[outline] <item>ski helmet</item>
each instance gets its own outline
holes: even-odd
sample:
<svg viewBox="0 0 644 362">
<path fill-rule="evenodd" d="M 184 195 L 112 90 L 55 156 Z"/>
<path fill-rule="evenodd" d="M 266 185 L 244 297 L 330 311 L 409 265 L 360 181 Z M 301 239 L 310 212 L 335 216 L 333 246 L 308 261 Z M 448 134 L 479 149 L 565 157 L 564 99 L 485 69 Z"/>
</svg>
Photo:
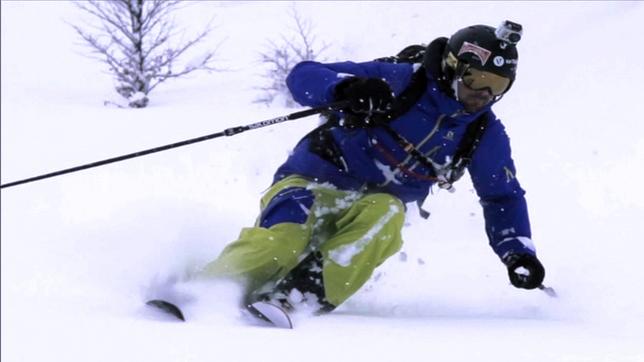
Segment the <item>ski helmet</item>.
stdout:
<svg viewBox="0 0 644 362">
<path fill-rule="evenodd" d="M 516 46 L 522 35 L 522 29 L 521 25 L 505 20 L 497 29 L 486 25 L 475 25 L 459 30 L 449 38 L 442 57 L 441 67 L 446 77 L 451 81 L 461 79 L 469 86 L 474 89 L 489 88 L 496 97 L 506 93 L 515 79 L 518 60 L 518 54 Z"/>
</svg>

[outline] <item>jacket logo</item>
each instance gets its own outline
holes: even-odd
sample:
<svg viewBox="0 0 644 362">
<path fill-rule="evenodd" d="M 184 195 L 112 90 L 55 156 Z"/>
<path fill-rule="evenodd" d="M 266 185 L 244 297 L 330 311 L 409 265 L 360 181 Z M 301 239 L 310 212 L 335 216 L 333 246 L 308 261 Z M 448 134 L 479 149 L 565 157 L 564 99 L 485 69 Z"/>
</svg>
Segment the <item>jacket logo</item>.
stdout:
<svg viewBox="0 0 644 362">
<path fill-rule="evenodd" d="M 506 178 L 506 182 L 509 183 L 516 178 L 515 177 L 515 176 L 511 169 L 510 169 L 506 166 L 504 166 L 504 169 Z"/>
<path fill-rule="evenodd" d="M 463 42 L 463 43 L 458 53 L 458 57 L 459 56 L 466 53 L 471 53 L 477 56 L 480 60 L 482 66 L 484 66 L 492 53 L 488 50 L 477 45 L 467 42 Z"/>
<path fill-rule="evenodd" d="M 452 141 L 454 140 L 454 132 L 452 131 L 448 131 L 444 137 L 443 138 L 447 140 Z"/>
</svg>

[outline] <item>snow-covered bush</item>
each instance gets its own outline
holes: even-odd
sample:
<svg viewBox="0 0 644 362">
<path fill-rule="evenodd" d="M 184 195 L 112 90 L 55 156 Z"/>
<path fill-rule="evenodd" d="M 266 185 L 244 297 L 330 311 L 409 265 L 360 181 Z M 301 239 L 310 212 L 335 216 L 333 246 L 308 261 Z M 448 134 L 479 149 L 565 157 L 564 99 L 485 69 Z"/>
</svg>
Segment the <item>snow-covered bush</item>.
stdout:
<svg viewBox="0 0 644 362">
<path fill-rule="evenodd" d="M 266 67 L 266 72 L 262 75 L 266 82 L 266 84 L 258 88 L 262 91 L 260 96 L 255 101 L 269 104 L 278 99 L 283 99 L 286 106 L 293 108 L 296 104 L 286 86 L 286 78 L 289 73 L 296 64 L 302 61 L 309 60 L 319 60 L 320 54 L 329 46 L 325 44 L 321 44 L 317 50 L 318 43 L 313 33 L 313 26 L 310 20 L 304 18 L 293 5 L 290 10 L 289 14 L 294 26 L 288 34 L 282 34 L 279 41 L 269 40 L 265 50 L 260 53 L 260 60 Z"/>
<path fill-rule="evenodd" d="M 148 94 L 159 84 L 168 79 L 181 77 L 196 70 L 214 70 L 212 63 L 215 50 L 205 50 L 198 60 L 179 66 L 177 60 L 195 45 L 202 41 L 213 29 L 209 26 L 188 40 L 180 40 L 182 33 L 174 23 L 172 14 L 182 6 L 181 1 L 161 0 L 120 0 L 102 1 L 91 0 L 74 2 L 78 7 L 99 23 L 86 24 L 82 27 L 74 24 L 70 24 L 98 58 L 109 66 L 109 70 L 116 82 L 115 90 L 127 100 L 129 108 L 145 108 L 149 102 Z"/>
</svg>

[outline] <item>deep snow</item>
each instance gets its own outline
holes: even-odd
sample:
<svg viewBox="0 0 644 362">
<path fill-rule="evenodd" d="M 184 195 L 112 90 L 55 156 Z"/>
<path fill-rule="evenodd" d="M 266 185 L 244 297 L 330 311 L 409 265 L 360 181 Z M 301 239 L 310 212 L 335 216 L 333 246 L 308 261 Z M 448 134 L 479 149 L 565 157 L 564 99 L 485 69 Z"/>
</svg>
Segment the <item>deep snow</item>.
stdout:
<svg viewBox="0 0 644 362">
<path fill-rule="evenodd" d="M 518 175 L 527 193 L 535 243 L 547 271 L 546 284 L 555 288 L 561 296 L 553 300 L 540 291 L 523 291 L 510 287 L 503 267 L 487 245 L 480 208 L 468 180 L 456 184 L 457 193 L 437 192 L 424 205 L 433 213 L 427 222 L 409 207 L 402 252 L 383 265 L 366 287 L 333 314 L 321 317 L 295 316 L 296 330 L 286 331 L 249 325 L 235 308 L 239 293 L 233 285 L 194 282 L 178 286 L 181 291 L 197 298 L 185 309 L 189 324 L 171 323 L 148 312 L 141 303 L 152 287 L 214 258 L 257 214 L 259 197 L 295 142 L 318 122 L 313 117 L 1 191 L 1 321 L 2 361 L 206 361 L 427 360 L 444 361 L 644 361 L 642 238 L 638 233 L 644 211 L 641 170 L 644 160 L 644 126 L 637 112 L 644 76 L 640 30 L 644 6 L 641 2 L 301 2 L 298 11 L 313 21 L 319 39 L 331 45 L 323 55 L 329 60 L 366 60 L 395 53 L 405 45 L 428 41 L 474 23 L 495 25 L 507 18 L 523 24 L 518 81 L 496 109 L 511 136 Z M 228 72 L 196 74 L 184 80 L 168 81 L 153 92 L 149 108 L 138 110 L 104 107 L 103 101 L 114 97 L 110 79 L 99 62 L 83 57 L 84 49 L 66 21 L 77 21 L 80 13 L 67 2 L 1 1 L 1 183 L 193 137 L 293 112 L 276 103 L 269 107 L 252 102 L 262 81 L 258 50 L 291 29 L 287 2 L 208 2 L 191 4 L 177 20 L 193 27 L 214 17 L 218 28 L 207 41 L 210 47 L 222 42 L 219 63 Z"/>
</svg>

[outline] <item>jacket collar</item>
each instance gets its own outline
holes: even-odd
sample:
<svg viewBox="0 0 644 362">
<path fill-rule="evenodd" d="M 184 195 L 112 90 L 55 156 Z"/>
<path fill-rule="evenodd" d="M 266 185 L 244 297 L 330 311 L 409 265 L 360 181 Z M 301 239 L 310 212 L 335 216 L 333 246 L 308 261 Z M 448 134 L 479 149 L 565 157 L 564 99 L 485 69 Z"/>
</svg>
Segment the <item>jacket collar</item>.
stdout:
<svg viewBox="0 0 644 362">
<path fill-rule="evenodd" d="M 463 105 L 458 101 L 442 91 L 435 80 L 430 78 L 428 81 L 426 95 L 428 96 L 429 106 L 441 113 L 451 118 L 458 123 L 469 123 L 485 112 L 490 111 L 495 102 L 492 102 L 476 113 L 467 113 L 465 110 Z M 426 106 L 426 102 L 421 102 L 421 106 Z"/>
</svg>

